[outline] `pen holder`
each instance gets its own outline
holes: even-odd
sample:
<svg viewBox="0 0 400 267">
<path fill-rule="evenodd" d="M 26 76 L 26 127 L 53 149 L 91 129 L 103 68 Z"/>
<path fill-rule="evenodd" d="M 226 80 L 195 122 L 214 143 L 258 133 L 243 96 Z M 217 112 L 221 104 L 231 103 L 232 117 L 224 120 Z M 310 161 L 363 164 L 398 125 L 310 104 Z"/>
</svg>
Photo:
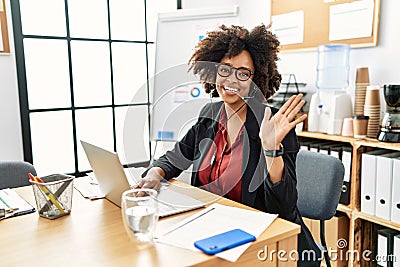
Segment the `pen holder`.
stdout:
<svg viewBox="0 0 400 267">
<path fill-rule="evenodd" d="M 62 216 L 70 214 L 72 205 L 73 183 L 74 177 L 69 175 L 61 174 L 54 174 L 40 178 L 44 181 L 40 182 L 30 180 L 32 185 L 37 207 L 37 209 L 39 216 L 50 219 L 55 219 Z"/>
</svg>

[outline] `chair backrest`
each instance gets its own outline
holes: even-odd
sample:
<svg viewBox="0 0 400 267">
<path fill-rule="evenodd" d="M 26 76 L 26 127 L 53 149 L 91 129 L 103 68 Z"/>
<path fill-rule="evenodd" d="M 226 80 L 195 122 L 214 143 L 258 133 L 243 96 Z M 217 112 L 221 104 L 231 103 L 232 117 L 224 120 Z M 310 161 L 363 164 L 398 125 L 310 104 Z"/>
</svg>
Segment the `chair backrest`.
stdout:
<svg viewBox="0 0 400 267">
<path fill-rule="evenodd" d="M 335 215 L 339 200 L 344 177 L 344 166 L 340 160 L 332 156 L 315 152 L 300 150 L 297 156 L 296 165 L 297 186 L 298 194 L 298 207 L 301 215 L 310 219 L 327 220 L 331 218 Z"/>
<path fill-rule="evenodd" d="M 32 173 L 33 175 L 37 175 L 36 171 L 33 165 L 30 163 L 22 161 L 0 161 L 0 189 L 9 188 L 13 188 L 27 185 L 31 184 L 29 182 L 28 172 Z"/>
</svg>

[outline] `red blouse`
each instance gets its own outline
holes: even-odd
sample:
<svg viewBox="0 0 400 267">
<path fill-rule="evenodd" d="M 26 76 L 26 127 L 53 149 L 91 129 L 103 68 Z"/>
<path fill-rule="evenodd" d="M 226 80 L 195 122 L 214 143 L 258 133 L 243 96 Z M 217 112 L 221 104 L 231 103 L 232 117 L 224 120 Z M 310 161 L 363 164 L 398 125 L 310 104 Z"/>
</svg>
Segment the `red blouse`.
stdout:
<svg viewBox="0 0 400 267">
<path fill-rule="evenodd" d="M 231 146 L 232 147 L 227 148 L 227 132 L 226 128 L 227 120 L 225 109 L 223 106 L 219 120 L 218 129 L 213 143 L 200 166 L 199 175 L 199 180 L 203 188 L 218 195 L 226 197 L 237 202 L 241 202 L 242 194 L 242 167 L 243 145 L 243 125 L 240 130 L 236 139 Z"/>
</svg>

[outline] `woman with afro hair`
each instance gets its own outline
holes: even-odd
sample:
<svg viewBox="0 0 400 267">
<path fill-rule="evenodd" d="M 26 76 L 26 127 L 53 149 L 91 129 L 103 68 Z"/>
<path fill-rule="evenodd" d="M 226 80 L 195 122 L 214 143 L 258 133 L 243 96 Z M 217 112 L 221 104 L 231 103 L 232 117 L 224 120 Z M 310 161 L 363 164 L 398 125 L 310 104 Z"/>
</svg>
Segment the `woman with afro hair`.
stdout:
<svg viewBox="0 0 400 267">
<path fill-rule="evenodd" d="M 250 31 L 241 26 L 229 26 L 222 25 L 216 30 L 207 33 L 206 37 L 199 41 L 194 52 L 189 60 L 189 69 L 200 78 L 206 92 L 210 94 L 211 103 L 205 105 L 199 113 L 198 120 L 172 150 L 168 151 L 154 163 L 143 175 L 136 187 L 153 188 L 159 190 L 162 178 L 168 180 L 177 176 L 192 165 L 191 184 L 227 198 L 266 212 L 277 214 L 282 218 L 301 225 L 302 231 L 298 238 L 299 258 L 299 266 L 319 266 L 318 260 L 313 261 L 314 255 L 317 260 L 321 254 L 310 233 L 303 221 L 297 207 L 297 197 L 295 165 L 299 146 L 294 129 L 296 125 L 306 119 L 306 115 L 295 117 L 305 103 L 301 95 L 292 96 L 279 110 L 265 105 L 265 101 L 279 89 L 281 76 L 277 69 L 279 42 L 264 24 L 259 26 Z M 307 250 L 311 259 L 301 257 L 302 252 Z M 220 97 L 221 101 L 212 101 L 212 97 Z"/>
</svg>

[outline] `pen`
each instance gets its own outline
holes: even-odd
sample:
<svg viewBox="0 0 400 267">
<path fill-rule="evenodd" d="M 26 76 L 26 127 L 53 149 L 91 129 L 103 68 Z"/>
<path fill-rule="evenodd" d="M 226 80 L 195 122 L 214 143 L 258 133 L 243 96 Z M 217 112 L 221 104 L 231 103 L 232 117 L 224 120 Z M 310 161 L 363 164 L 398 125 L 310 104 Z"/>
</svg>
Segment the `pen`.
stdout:
<svg viewBox="0 0 400 267">
<path fill-rule="evenodd" d="M 66 213 L 65 212 L 63 208 L 55 197 L 48 189 L 46 186 L 38 184 L 39 188 L 41 189 L 43 193 L 47 195 L 47 196 L 50 200 L 57 208 L 60 212 L 62 214 Z M 32 180 L 39 183 L 44 183 L 44 181 L 40 178 L 36 176 L 34 176 L 30 173 L 28 173 L 28 175 L 30 178 Z"/>
<path fill-rule="evenodd" d="M 171 233 L 172 232 L 176 231 L 176 230 L 181 228 L 186 225 L 201 217 L 215 209 L 214 207 L 197 216 L 189 220 L 181 225 L 177 226 L 179 227 L 174 228 L 167 232 L 162 235 L 164 236 Z"/>
</svg>

